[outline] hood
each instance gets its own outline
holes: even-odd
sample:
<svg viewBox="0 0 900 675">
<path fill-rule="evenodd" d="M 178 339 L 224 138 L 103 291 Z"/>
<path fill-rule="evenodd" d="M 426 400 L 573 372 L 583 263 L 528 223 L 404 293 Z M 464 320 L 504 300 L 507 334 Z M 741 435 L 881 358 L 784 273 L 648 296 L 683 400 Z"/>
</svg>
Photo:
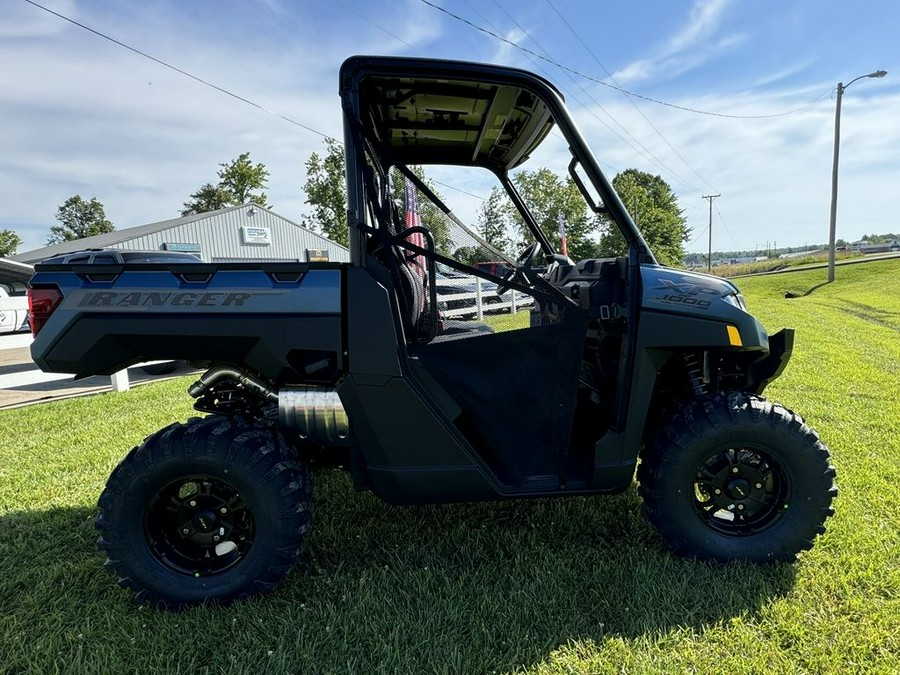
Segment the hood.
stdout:
<svg viewBox="0 0 900 675">
<path fill-rule="evenodd" d="M 736 286 L 727 280 L 711 275 L 674 269 L 653 265 L 643 265 L 641 269 L 643 290 L 642 303 L 645 309 L 690 314 L 712 319 L 725 319 L 736 311 L 745 311 L 742 298 Z"/>
</svg>

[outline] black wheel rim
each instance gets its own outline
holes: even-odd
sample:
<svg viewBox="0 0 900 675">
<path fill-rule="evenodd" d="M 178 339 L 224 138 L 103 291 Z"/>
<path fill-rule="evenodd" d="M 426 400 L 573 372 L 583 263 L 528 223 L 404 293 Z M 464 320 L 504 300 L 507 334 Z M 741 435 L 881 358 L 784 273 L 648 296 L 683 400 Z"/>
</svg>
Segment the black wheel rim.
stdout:
<svg viewBox="0 0 900 675">
<path fill-rule="evenodd" d="M 204 476 L 187 476 L 168 482 L 153 494 L 147 504 L 144 514 L 144 529 L 147 542 L 153 556 L 166 567 L 183 574 L 198 577 L 219 574 L 234 566 L 246 556 L 253 543 L 254 527 L 252 513 L 235 487 L 225 481 Z"/>
<path fill-rule="evenodd" d="M 790 505 L 791 487 L 789 478 L 779 462 L 764 450 L 745 446 L 735 447 L 729 446 L 712 454 L 698 466 L 693 487 L 694 506 L 698 515 L 705 525 L 718 533 L 733 536 L 744 536 L 754 534 L 770 528 L 783 517 Z"/>
</svg>

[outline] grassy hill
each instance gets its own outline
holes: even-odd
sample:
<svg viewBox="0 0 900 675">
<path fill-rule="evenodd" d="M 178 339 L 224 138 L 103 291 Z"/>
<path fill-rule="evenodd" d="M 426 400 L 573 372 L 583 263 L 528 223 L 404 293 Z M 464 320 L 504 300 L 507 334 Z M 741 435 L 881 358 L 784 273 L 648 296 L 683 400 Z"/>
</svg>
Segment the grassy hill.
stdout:
<svg viewBox="0 0 900 675">
<path fill-rule="evenodd" d="M 191 415 L 186 378 L 119 393 L 0 412 L 0 672 L 152 672 L 477 673 L 518 670 L 537 673 L 794 673 L 899 672 L 900 663 L 900 260 L 839 268 L 837 284 L 820 286 L 825 270 L 746 279 L 741 284 L 751 309 L 773 331 L 787 324 L 798 329 L 795 354 L 785 374 L 766 393 L 801 412 L 832 448 L 841 492 L 827 534 L 793 566 L 711 565 L 672 557 L 643 519 L 635 490 L 605 498 L 419 508 L 393 508 L 366 494 L 356 494 L 343 473 L 316 473 L 316 524 L 300 565 L 272 595 L 227 609 L 199 608 L 174 615 L 136 606 L 102 569 L 91 520 L 96 499 L 110 470 L 130 446 L 162 425 Z"/>
</svg>

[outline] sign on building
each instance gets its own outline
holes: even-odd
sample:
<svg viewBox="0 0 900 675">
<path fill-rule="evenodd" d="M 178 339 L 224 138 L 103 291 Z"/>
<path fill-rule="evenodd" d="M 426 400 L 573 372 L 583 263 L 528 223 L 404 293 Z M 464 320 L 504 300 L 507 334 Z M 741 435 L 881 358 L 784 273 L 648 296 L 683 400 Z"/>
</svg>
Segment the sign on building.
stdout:
<svg viewBox="0 0 900 675">
<path fill-rule="evenodd" d="M 164 250 L 181 252 L 196 253 L 201 253 L 201 245 L 197 243 L 167 242 L 163 243 Z"/>
<path fill-rule="evenodd" d="M 307 257 L 307 262 L 329 262 L 329 253 L 327 249 L 306 249 Z"/>
<path fill-rule="evenodd" d="M 242 226 L 241 229 L 242 240 L 244 244 L 271 245 L 271 231 L 269 227 L 253 226 Z"/>
</svg>

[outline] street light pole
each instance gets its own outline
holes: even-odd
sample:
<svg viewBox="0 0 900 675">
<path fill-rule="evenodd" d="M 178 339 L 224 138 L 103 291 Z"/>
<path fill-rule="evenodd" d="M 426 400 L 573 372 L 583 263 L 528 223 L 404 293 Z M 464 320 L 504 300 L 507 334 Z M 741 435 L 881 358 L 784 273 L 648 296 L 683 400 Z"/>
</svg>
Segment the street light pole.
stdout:
<svg viewBox="0 0 900 675">
<path fill-rule="evenodd" d="M 860 76 L 852 80 L 845 86 L 842 82 L 838 82 L 836 101 L 833 160 L 831 205 L 830 213 L 828 270 L 828 283 L 833 282 L 835 278 L 835 248 L 836 226 L 837 200 L 839 152 L 840 140 L 840 119 L 842 98 L 844 90 L 856 81 L 865 78 L 880 78 L 888 74 L 883 70 L 879 70 L 872 73 Z"/>
</svg>

